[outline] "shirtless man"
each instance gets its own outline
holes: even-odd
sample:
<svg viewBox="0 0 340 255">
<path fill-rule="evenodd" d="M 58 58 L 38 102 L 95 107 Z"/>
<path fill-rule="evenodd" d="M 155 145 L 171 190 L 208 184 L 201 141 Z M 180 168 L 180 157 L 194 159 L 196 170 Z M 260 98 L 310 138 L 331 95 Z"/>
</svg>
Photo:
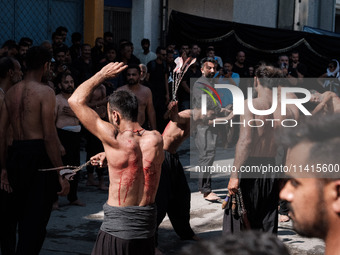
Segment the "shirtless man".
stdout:
<svg viewBox="0 0 340 255">
<path fill-rule="evenodd" d="M 153 106 L 152 97 L 152 93 L 149 88 L 145 86 L 140 84 L 140 80 L 141 70 L 138 65 L 129 65 L 127 69 L 127 78 L 128 84 L 117 89 L 120 90 L 126 90 L 130 91 L 135 94 L 138 100 L 138 123 L 142 126 L 149 126 L 145 122 L 145 111 L 147 114 L 148 120 L 150 124 L 152 130 L 156 130 L 156 121 L 155 110 Z"/>
<path fill-rule="evenodd" d="M 65 165 L 77 166 L 80 165 L 80 135 L 81 127 L 79 121 L 69 106 L 67 99 L 73 94 L 74 88 L 74 79 L 70 73 L 63 73 L 59 75 L 59 81 L 58 86 L 61 92 L 56 96 L 56 106 L 55 110 L 56 120 L 56 125 L 59 139 L 63 148 L 64 154 L 62 158 L 64 166 Z M 70 183 L 70 191 L 67 197 L 71 205 L 75 205 L 84 206 L 85 204 L 79 201 L 77 196 L 77 192 L 79 177 L 79 171 L 73 178 L 73 179 Z"/>
<path fill-rule="evenodd" d="M 316 104 L 316 108 L 312 111 L 312 115 L 319 113 L 323 114 L 327 114 L 340 113 L 340 99 L 334 92 L 328 91 L 327 91 L 323 93 L 322 94 L 314 90 L 310 90 L 312 96 L 310 100 L 312 103 Z"/>
<path fill-rule="evenodd" d="M 0 129 L 0 160 L 3 172 L 8 170 L 8 178 L 15 195 L 18 217 L 18 240 L 16 254 L 39 254 L 42 245 L 46 234 L 46 228 L 58 187 L 58 179 L 62 189 L 57 195 L 66 195 L 69 190 L 69 183 L 54 171 L 41 172 L 37 169 L 62 166 L 62 161 L 59 149 L 54 115 L 55 101 L 55 94 L 49 87 L 41 83 L 42 77 L 48 73 L 51 59 L 50 52 L 40 47 L 33 47 L 28 50 L 26 57 L 27 72 L 24 80 L 16 84 L 7 91 L 5 102 L 1 110 Z M 13 130 L 13 143 L 11 153 L 6 156 L 6 139 L 7 129 L 10 124 Z"/>
<path fill-rule="evenodd" d="M 154 236 L 156 225 L 156 208 L 154 204 L 161 171 L 161 165 L 164 159 L 162 136 L 156 131 L 146 131 L 137 123 L 138 111 L 138 100 L 130 91 L 116 91 L 110 96 L 108 104 L 108 112 L 109 122 L 104 121 L 87 105 L 90 95 L 96 87 L 107 79 L 114 78 L 127 67 L 122 63 L 109 63 L 91 78 L 80 85 L 70 98 L 68 102 L 78 118 L 90 132 L 94 134 L 102 141 L 107 158 L 110 182 L 108 199 L 104 206 L 105 218 L 98 235 L 96 244 L 92 252 L 93 255 L 99 254 L 103 255 L 110 254 L 154 254 L 155 249 L 154 242 Z"/>
<path fill-rule="evenodd" d="M 241 187 L 245 208 L 246 208 L 251 229 L 258 229 L 266 232 L 277 233 L 278 221 L 278 179 L 273 177 L 270 173 L 257 175 L 249 176 L 246 179 L 243 175 L 240 183 L 239 172 L 241 166 L 251 166 L 270 165 L 275 166 L 275 157 L 277 153 L 277 145 L 274 138 L 274 134 L 276 127 L 272 127 L 272 123 L 265 120 L 268 119 L 281 119 L 280 112 L 276 110 L 273 114 L 267 115 L 255 115 L 251 113 L 248 107 L 248 100 L 245 100 L 244 104 L 245 114 L 240 116 L 240 122 L 245 121 L 246 124 L 240 126 L 240 135 L 236 147 L 234 165 L 237 171 L 231 173 L 228 188 L 230 195 L 235 194 Z M 262 65 L 256 71 L 254 81 L 254 85 L 259 97 L 253 99 L 254 108 L 260 110 L 266 110 L 271 108 L 272 104 L 272 88 L 279 85 L 276 78 L 280 78 L 282 75 L 281 71 L 275 68 Z M 238 232 L 246 226 L 240 226 L 230 225 L 232 215 L 230 214 L 230 210 L 225 210 L 223 222 L 223 233 Z M 250 119 L 262 120 L 265 124 L 260 127 L 251 127 L 247 124 Z M 254 125 L 260 126 L 260 122 L 256 120 Z M 273 123 L 281 123 L 277 121 Z"/>
<path fill-rule="evenodd" d="M 106 119 L 106 115 L 107 109 L 106 110 L 107 101 L 105 85 L 101 84 L 95 89 L 91 95 L 89 100 L 88 105 L 91 108 L 99 115 L 101 119 Z M 99 189 L 103 190 L 107 190 L 107 187 L 104 182 L 104 169 L 99 168 L 95 166 L 89 165 L 87 167 L 87 181 L 86 186 L 98 186 Z M 84 129 L 86 140 L 86 150 L 87 154 L 86 159 L 87 161 L 94 155 L 102 151 L 103 151 L 103 146 L 100 140 L 90 132 L 86 129 Z M 96 182 L 93 173 L 95 169 L 99 182 Z"/>
<path fill-rule="evenodd" d="M 15 213 L 15 201 L 14 196 L 12 192 L 12 188 L 9 184 L 7 175 L 7 171 L 3 170 L 0 178 L 1 182 L 0 193 L 0 227 L 0 245 L 2 254 L 14 254 L 15 250 L 16 230 L 16 221 L 14 217 Z M 0 111 L 5 99 L 5 95 L 10 87 L 22 80 L 22 74 L 20 63 L 16 59 L 8 57 L 4 57 L 0 59 Z M 6 135 L 7 145 L 10 146 L 12 142 L 12 131 L 10 127 Z"/>
</svg>

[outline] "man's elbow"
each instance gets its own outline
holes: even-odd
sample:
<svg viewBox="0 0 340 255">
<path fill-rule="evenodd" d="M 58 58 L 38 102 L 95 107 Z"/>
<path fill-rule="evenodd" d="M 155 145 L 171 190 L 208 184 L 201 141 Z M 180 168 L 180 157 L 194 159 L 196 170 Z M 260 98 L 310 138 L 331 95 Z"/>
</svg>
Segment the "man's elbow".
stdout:
<svg viewBox="0 0 340 255">
<path fill-rule="evenodd" d="M 76 109 L 77 109 L 77 107 L 82 105 L 82 103 L 80 99 L 79 101 L 76 97 L 72 96 L 68 99 L 68 101 L 69 105 L 73 111 Z"/>
</svg>

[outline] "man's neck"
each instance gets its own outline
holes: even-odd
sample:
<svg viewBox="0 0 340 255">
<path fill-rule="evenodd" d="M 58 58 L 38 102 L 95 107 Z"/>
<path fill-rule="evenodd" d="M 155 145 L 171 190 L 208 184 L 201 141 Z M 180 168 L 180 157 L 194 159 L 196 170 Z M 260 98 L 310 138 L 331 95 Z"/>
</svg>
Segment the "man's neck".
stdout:
<svg viewBox="0 0 340 255">
<path fill-rule="evenodd" d="M 143 53 L 145 54 L 143 55 L 146 55 L 151 51 L 148 49 L 146 51 L 145 49 Z"/>
<path fill-rule="evenodd" d="M 61 92 L 62 96 L 66 99 L 69 99 L 70 98 L 72 94 L 67 93 L 63 92 Z"/>
<path fill-rule="evenodd" d="M 325 255 L 336 255 L 340 254 L 340 247 L 338 238 L 340 233 L 338 226 L 339 226 L 338 224 L 334 224 L 334 228 L 328 232 L 327 236 L 325 240 L 325 247 L 326 245 Z"/>
<path fill-rule="evenodd" d="M 244 67 L 244 63 L 235 62 L 235 65 L 239 67 L 239 68 L 243 68 Z"/>
<path fill-rule="evenodd" d="M 42 79 L 43 73 L 43 71 L 27 71 L 26 75 L 25 76 L 25 81 L 28 82 L 32 81 L 34 82 L 38 82 L 40 83 Z"/>
<path fill-rule="evenodd" d="M 132 91 L 136 91 L 139 90 L 141 85 L 138 83 L 137 84 L 133 84 L 133 85 L 128 84 L 128 88 Z"/>
<path fill-rule="evenodd" d="M 125 132 L 129 132 L 136 133 L 139 131 L 140 132 L 142 128 L 139 124 L 138 122 L 134 122 L 122 119 L 121 122 L 121 124 L 119 126 L 119 133 L 121 134 Z"/>
<path fill-rule="evenodd" d="M 156 63 L 161 64 L 164 62 L 160 59 L 158 57 L 156 60 Z"/>
<path fill-rule="evenodd" d="M 258 98 L 262 98 L 269 102 L 272 102 L 273 95 L 272 90 L 268 88 L 262 87 L 257 90 L 258 94 Z"/>
</svg>

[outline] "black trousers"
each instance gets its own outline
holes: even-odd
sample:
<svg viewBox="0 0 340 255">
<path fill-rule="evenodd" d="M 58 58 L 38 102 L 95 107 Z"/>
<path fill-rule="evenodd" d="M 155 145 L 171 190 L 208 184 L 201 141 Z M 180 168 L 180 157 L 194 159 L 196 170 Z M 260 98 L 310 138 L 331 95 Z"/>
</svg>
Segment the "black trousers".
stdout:
<svg viewBox="0 0 340 255">
<path fill-rule="evenodd" d="M 79 166 L 80 164 L 80 132 L 76 132 L 66 131 L 62 129 L 57 128 L 58 136 L 62 145 L 63 145 L 66 154 L 62 157 L 63 165 Z M 77 200 L 78 199 L 77 194 L 78 185 L 80 176 L 81 175 L 78 171 L 71 182 L 70 180 L 70 191 L 67 197 L 68 199 L 71 203 Z"/>
<path fill-rule="evenodd" d="M 0 237 L 1 255 L 15 255 L 16 238 L 17 218 L 15 207 L 15 201 L 13 193 L 8 193 L 0 189 Z"/>
<path fill-rule="evenodd" d="M 215 129 L 211 126 L 201 125 L 197 125 L 197 132 L 195 138 L 195 143 L 199 153 L 199 157 L 197 165 L 201 167 L 210 166 L 213 164 L 215 157 L 217 137 L 217 129 Z M 205 193 L 210 193 L 212 189 L 211 186 L 211 174 L 208 170 L 207 172 L 199 172 L 199 179 L 198 188 L 200 192 Z"/>
<path fill-rule="evenodd" d="M 139 239 L 127 240 L 116 237 L 105 232 L 100 229 L 97 236 L 96 243 L 92 251 L 91 255 L 155 255 L 155 250 L 154 237 L 146 239 Z"/>
<path fill-rule="evenodd" d="M 43 140 L 28 140 L 26 141 L 14 141 L 11 154 L 8 160 L 7 168 L 10 182 L 14 190 L 15 204 L 15 209 L 17 213 L 18 233 L 18 240 L 16 254 L 34 255 L 39 253 L 44 241 L 46 234 L 46 227 L 48 223 L 54 200 L 58 187 L 58 179 L 56 171 L 40 172 L 38 169 L 53 167 L 45 150 L 45 145 Z"/>
<path fill-rule="evenodd" d="M 245 207 L 247 211 L 247 215 L 252 229 L 277 234 L 278 228 L 278 212 L 279 190 L 279 184 L 278 186 L 279 179 L 275 175 L 267 173 L 267 174 L 257 178 L 242 178 L 241 176 L 240 185 Z M 243 226 L 238 225 L 241 221 L 235 221 L 228 210 L 225 210 L 223 221 L 223 233 L 225 234 L 238 232 L 243 229 Z M 270 164 L 275 166 L 275 158 L 262 158 L 258 157 L 256 158 L 248 158 L 244 165 L 245 166 L 260 166 L 261 164 L 266 165 Z"/>
<path fill-rule="evenodd" d="M 101 141 L 95 136 L 87 130 L 88 129 L 83 128 L 83 131 L 85 135 L 86 141 L 86 151 L 87 155 L 86 158 L 87 162 L 91 157 L 99 153 L 104 151 L 104 149 Z M 99 178 L 102 176 L 103 176 L 104 168 L 100 168 L 95 166 L 89 165 L 87 167 L 87 173 L 93 173 L 94 171 L 95 170 Z"/>
<path fill-rule="evenodd" d="M 167 213 L 175 231 L 182 239 L 190 239 L 195 235 L 190 225 L 190 208 L 191 194 L 184 172 L 184 170 L 180 162 L 177 154 L 172 154 L 165 150 L 165 159 L 163 162 L 159 186 L 156 197 L 157 213 L 157 229 Z"/>
</svg>

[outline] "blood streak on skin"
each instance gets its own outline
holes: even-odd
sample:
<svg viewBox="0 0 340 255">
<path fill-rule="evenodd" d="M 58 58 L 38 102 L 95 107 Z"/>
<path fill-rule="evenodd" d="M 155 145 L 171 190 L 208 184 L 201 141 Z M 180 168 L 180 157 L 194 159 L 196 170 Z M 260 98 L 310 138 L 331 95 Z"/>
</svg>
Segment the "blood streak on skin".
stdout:
<svg viewBox="0 0 340 255">
<path fill-rule="evenodd" d="M 149 199 L 151 198 L 151 194 L 153 194 L 156 187 L 156 185 L 155 184 L 151 182 L 151 178 L 155 173 L 154 169 L 153 168 L 153 163 L 150 161 L 145 159 L 145 160 L 148 164 L 149 165 L 143 168 L 143 169 L 145 177 L 145 185 L 144 190 L 146 190 L 147 199 Z"/>
<path fill-rule="evenodd" d="M 130 186 L 131 187 L 137 176 L 136 175 L 136 170 L 138 170 L 138 159 L 136 159 L 132 162 L 132 166 L 131 169 L 127 169 L 125 170 L 127 175 L 126 191 L 125 195 L 124 200 L 123 202 L 125 203 Z"/>
<path fill-rule="evenodd" d="M 118 199 L 119 205 L 121 205 L 120 198 L 121 183 L 122 182 L 123 172 L 120 177 L 119 187 L 118 190 Z"/>
</svg>

